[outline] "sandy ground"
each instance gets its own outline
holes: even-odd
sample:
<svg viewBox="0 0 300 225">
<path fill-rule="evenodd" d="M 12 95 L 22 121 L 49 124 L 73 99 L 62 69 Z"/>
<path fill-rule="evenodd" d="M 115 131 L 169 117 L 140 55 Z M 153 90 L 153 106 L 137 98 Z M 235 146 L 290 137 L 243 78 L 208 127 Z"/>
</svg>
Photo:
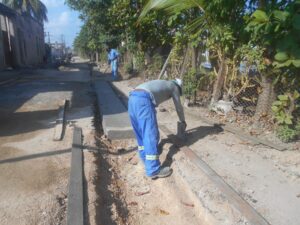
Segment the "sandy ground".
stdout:
<svg viewBox="0 0 300 225">
<path fill-rule="evenodd" d="M 193 201 L 192 196 L 180 182 L 172 177 L 162 180 L 152 181 L 145 177 L 143 166 L 139 164 L 135 149 L 135 142 L 131 140 L 121 141 L 112 143 L 104 138 L 101 128 L 101 119 L 96 104 L 96 98 L 86 62 L 76 63 L 70 66 L 60 67 L 61 71 L 50 69 L 27 71 L 8 82 L 1 82 L 0 102 L 3 107 L 0 110 L 0 225 L 54 225 L 66 224 L 66 215 L 72 139 L 74 125 L 82 128 L 83 134 L 84 168 L 84 212 L 85 224 L 95 225 L 100 224 L 106 225 L 115 224 L 145 225 L 150 224 L 198 225 L 205 224 L 201 219 L 199 209 Z M 58 109 L 65 99 L 69 99 L 71 104 L 66 114 L 67 124 L 64 139 L 58 142 L 53 141 L 54 127 L 58 113 Z M 102 78 L 109 80 L 108 76 Z"/>
<path fill-rule="evenodd" d="M 195 180 L 193 184 L 203 195 L 203 199 L 208 198 L 212 199 L 217 190 L 211 190 L 210 184 L 203 179 L 197 179 L 202 176 L 181 157 L 180 152 L 176 152 L 170 144 L 166 144 L 160 161 L 175 168 L 173 176 L 165 179 L 151 180 L 145 177 L 143 167 L 140 163 L 136 154 L 134 140 L 116 141 L 112 143 L 104 138 L 101 126 L 101 119 L 97 109 L 95 95 L 86 63 L 76 63 L 69 67 L 60 67 L 61 71 L 55 70 L 37 70 L 24 73 L 22 77 L 1 83 L 0 99 L 0 143 L 0 225 L 39 224 L 65 224 L 70 160 L 70 151 L 72 140 L 73 126 L 79 126 L 83 129 L 85 222 L 89 225 L 101 224 L 105 225 L 116 224 L 145 225 L 149 224 L 176 225 L 226 224 L 226 215 L 218 212 L 213 212 L 219 223 L 209 223 L 203 210 L 196 201 L 192 192 L 187 189 L 186 182 L 177 178 L 183 175 Z M 245 140 L 241 140 L 232 134 L 222 131 L 200 121 L 197 117 L 197 109 L 187 109 L 188 145 L 222 177 L 229 184 L 272 224 L 277 225 L 286 224 L 293 225 L 300 224 L 299 212 L 300 204 L 300 168 L 299 164 L 300 154 L 299 150 L 281 152 L 262 146 L 254 146 Z M 57 142 L 52 141 L 58 109 L 64 99 L 71 99 L 71 105 L 67 113 L 68 123 L 63 141 Z M 165 112 L 158 111 L 158 120 L 175 133 L 177 116 L 171 101 L 162 104 L 161 108 L 166 108 Z M 127 93 L 142 80 L 132 79 L 128 81 L 117 82 L 114 84 Z M 108 75 L 95 74 L 92 78 L 110 80 Z M 223 198 L 213 201 L 222 207 Z"/>
<path fill-rule="evenodd" d="M 88 135 L 84 137 L 84 148 L 86 149 L 84 154 L 85 170 L 85 179 L 86 187 L 88 192 L 86 197 L 88 209 L 86 213 L 89 224 L 101 224 L 105 225 L 114 224 L 128 224 L 132 225 L 163 224 L 185 225 L 190 224 L 197 225 L 206 224 L 201 221 L 199 210 L 194 203 L 190 193 L 186 193 L 186 188 L 180 182 L 172 177 L 165 179 L 153 181 L 145 176 L 143 165 L 140 163 L 136 154 L 136 145 L 134 140 L 115 141 L 111 142 L 104 137 L 98 112 L 95 110 L 94 126 L 95 130 Z M 101 76 L 101 79 L 110 80 L 110 76 Z M 164 155 L 162 160 L 165 160 L 166 155 Z"/>
<path fill-rule="evenodd" d="M 242 140 L 234 135 L 202 122 L 201 120 L 197 119 L 197 109 L 186 108 L 186 120 L 188 125 L 187 129 L 188 137 L 187 145 L 191 148 L 206 162 L 230 185 L 261 214 L 273 225 L 279 225 L 286 224 L 295 225 L 300 224 L 299 212 L 300 204 L 300 149 L 281 152 L 264 146 L 253 146 L 246 140 Z M 176 134 L 177 123 L 177 115 L 171 100 L 162 104 L 160 107 L 166 109 L 166 113 L 158 111 L 158 121 L 166 126 Z M 124 92 L 127 93 L 134 87 L 142 81 L 136 78 L 131 80 L 116 82 L 115 85 Z"/>
<path fill-rule="evenodd" d="M 53 69 L 28 71 L 18 75 L 18 79 L 11 79 L 7 82 L 2 82 L 0 93 L 0 167 L 0 225 L 55 224 L 66 224 L 65 219 L 70 161 L 70 153 L 72 142 L 73 125 L 77 123 L 84 124 L 85 115 L 77 112 L 82 108 L 87 113 L 86 106 L 92 104 L 88 102 L 90 86 L 87 66 L 78 64 L 68 71 L 59 71 Z M 58 142 L 52 140 L 54 133 L 54 126 L 58 113 L 58 108 L 66 98 L 71 100 L 71 106 L 66 115 L 72 118 L 70 123 L 66 128 L 64 139 Z"/>
</svg>

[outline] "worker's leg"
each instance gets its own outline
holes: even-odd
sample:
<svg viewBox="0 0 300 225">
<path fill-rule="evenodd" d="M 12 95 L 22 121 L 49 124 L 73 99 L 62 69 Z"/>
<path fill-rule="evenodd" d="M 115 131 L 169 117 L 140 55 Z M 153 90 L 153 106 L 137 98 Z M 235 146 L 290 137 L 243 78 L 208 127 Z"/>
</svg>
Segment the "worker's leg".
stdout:
<svg viewBox="0 0 300 225">
<path fill-rule="evenodd" d="M 138 101 L 138 97 L 134 96 L 130 96 L 129 98 L 128 107 L 128 111 L 131 123 L 132 126 L 137 140 L 138 146 L 138 152 L 141 159 L 145 164 L 145 155 L 143 141 L 142 137 L 142 133 L 140 129 L 139 128 L 138 120 L 136 116 L 137 116 L 137 113 L 136 113 L 138 106 L 137 107 Z"/>
<path fill-rule="evenodd" d="M 143 140 L 145 155 L 145 163 L 146 175 L 148 176 L 152 176 L 158 173 L 160 169 L 159 153 L 158 150 L 159 133 L 157 124 L 156 113 L 154 105 L 149 100 L 148 105 L 144 110 L 144 113 L 147 115 L 143 118 L 139 118 L 140 120 L 139 124 L 141 129 L 143 130 Z"/>
<path fill-rule="evenodd" d="M 112 63 L 112 79 L 115 80 L 117 79 L 117 60 L 113 60 Z"/>
</svg>

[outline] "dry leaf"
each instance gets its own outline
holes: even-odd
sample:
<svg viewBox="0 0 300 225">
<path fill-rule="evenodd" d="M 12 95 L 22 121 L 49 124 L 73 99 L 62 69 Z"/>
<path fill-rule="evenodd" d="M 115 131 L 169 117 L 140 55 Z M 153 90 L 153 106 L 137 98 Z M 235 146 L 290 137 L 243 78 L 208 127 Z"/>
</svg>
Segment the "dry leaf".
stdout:
<svg viewBox="0 0 300 225">
<path fill-rule="evenodd" d="M 150 190 L 148 190 L 144 192 L 136 192 L 135 194 L 136 196 L 140 196 L 150 193 Z"/>
<path fill-rule="evenodd" d="M 170 213 L 164 210 L 160 209 L 159 210 L 160 214 L 163 215 L 169 215 Z"/>
<path fill-rule="evenodd" d="M 137 202 L 133 201 L 127 204 L 130 206 L 137 206 L 139 204 Z"/>
<path fill-rule="evenodd" d="M 189 207 L 194 207 L 194 204 L 190 203 L 188 203 L 181 201 L 182 204 Z"/>
</svg>

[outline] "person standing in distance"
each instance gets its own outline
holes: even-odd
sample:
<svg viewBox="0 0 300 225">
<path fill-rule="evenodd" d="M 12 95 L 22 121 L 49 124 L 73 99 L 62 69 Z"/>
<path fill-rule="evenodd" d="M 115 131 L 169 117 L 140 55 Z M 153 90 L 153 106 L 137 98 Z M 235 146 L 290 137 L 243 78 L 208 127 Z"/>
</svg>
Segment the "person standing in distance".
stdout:
<svg viewBox="0 0 300 225">
<path fill-rule="evenodd" d="M 130 93 L 128 105 L 128 110 L 130 119 L 138 144 L 138 150 L 140 158 L 144 163 L 147 176 L 153 179 L 167 177 L 172 174 L 172 169 L 169 167 L 161 167 L 161 164 L 159 160 L 159 154 L 158 143 L 160 139 L 155 107 L 156 107 L 161 103 L 171 98 L 172 98 L 181 124 L 184 130 L 186 129 L 186 125 L 184 113 L 180 98 L 182 91 L 182 82 L 180 78 L 175 80 L 155 80 L 144 83 L 138 86 Z"/>
<path fill-rule="evenodd" d="M 107 54 L 108 52 L 107 58 L 108 56 L 108 64 L 111 65 L 112 80 L 114 81 L 118 79 L 118 60 L 119 54 L 117 50 L 112 48 L 106 48 Z"/>
</svg>

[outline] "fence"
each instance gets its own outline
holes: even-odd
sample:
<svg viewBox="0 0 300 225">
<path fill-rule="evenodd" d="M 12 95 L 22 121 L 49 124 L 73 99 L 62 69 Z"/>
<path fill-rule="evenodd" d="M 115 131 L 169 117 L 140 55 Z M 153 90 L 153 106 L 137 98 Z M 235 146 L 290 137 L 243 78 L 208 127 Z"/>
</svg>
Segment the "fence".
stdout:
<svg viewBox="0 0 300 225">
<path fill-rule="evenodd" d="M 220 97 L 214 101 L 212 99 L 217 79 L 219 75 L 216 70 L 207 60 L 207 54 L 199 56 L 200 65 L 197 72 L 191 69 L 191 52 L 179 52 L 176 49 L 171 51 L 171 56 L 166 71 L 164 72 L 163 79 L 173 79 L 180 76 L 184 81 L 184 86 L 185 104 L 194 107 L 199 107 L 199 113 L 202 113 L 204 117 L 209 117 L 222 123 L 230 123 L 244 129 L 252 135 L 258 135 L 276 143 L 281 143 L 274 133 L 282 140 L 286 142 L 299 140 L 300 134 L 300 127 L 299 100 L 299 96 L 289 97 L 287 93 L 290 93 L 291 88 L 288 84 L 282 85 L 282 82 L 274 83 L 274 80 L 269 80 L 258 72 L 255 65 L 247 65 L 247 62 L 242 62 L 236 69 L 233 64 L 228 63 L 228 67 L 225 75 L 220 88 Z M 144 67 L 143 75 L 145 79 L 156 79 L 163 64 L 162 58 L 156 57 L 152 64 L 149 64 Z M 293 127 L 289 122 L 288 114 L 292 116 Z M 278 123 L 280 117 L 283 117 L 283 123 Z M 277 106 L 274 106 L 274 102 L 277 102 Z M 278 108 L 277 112 L 273 109 Z"/>
</svg>

